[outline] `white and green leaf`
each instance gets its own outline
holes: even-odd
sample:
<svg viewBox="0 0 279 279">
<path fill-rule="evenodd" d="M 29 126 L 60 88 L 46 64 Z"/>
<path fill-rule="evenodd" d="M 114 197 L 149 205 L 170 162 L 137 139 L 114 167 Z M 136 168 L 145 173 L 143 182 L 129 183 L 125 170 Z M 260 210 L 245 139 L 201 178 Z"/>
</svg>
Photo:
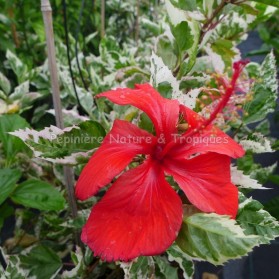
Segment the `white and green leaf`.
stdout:
<svg viewBox="0 0 279 279">
<path fill-rule="evenodd" d="M 71 252 L 71 256 L 72 260 L 75 265 L 75 267 L 71 270 L 66 270 L 61 274 L 61 278 L 64 279 L 75 279 L 82 275 L 81 274 L 83 270 L 84 266 L 84 260 L 81 248 L 77 247 L 76 252 Z"/>
<path fill-rule="evenodd" d="M 276 106 L 278 83 L 277 79 L 276 64 L 276 60 L 272 51 L 265 59 L 260 68 L 259 74 L 255 82 L 252 90 L 253 92 L 253 97 L 252 101 L 246 104 L 244 108 L 246 112 L 246 114 L 243 119 L 245 124 L 253 123 L 262 120 L 266 117 L 268 113 L 274 112 Z"/>
<path fill-rule="evenodd" d="M 272 145 L 269 139 L 261 134 L 259 133 L 253 133 L 245 138 L 245 139 L 240 140 L 240 143 L 245 150 L 250 150 L 254 153 L 258 154 L 261 153 L 274 152 L 273 148 L 272 150 Z"/>
<path fill-rule="evenodd" d="M 7 50 L 6 55 L 8 62 L 13 71 L 16 75 L 19 83 L 22 83 L 27 79 L 28 69 L 26 65 L 12 52 L 9 50 Z"/>
<path fill-rule="evenodd" d="M 273 217 L 265 210 L 263 205 L 259 202 L 251 198 L 247 198 L 242 194 L 240 194 L 240 201 L 238 214 L 236 219 L 238 224 L 243 228 L 245 235 L 255 235 L 259 236 L 259 244 L 268 244 L 272 240 L 279 236 L 279 224 L 277 220 Z"/>
<path fill-rule="evenodd" d="M 191 258 L 178 247 L 177 244 L 174 243 L 167 251 L 168 260 L 171 262 L 176 262 L 179 266 L 180 268 L 183 272 L 183 278 L 186 279 L 191 279 L 194 273 L 194 264 Z"/>
<path fill-rule="evenodd" d="M 32 129 L 20 130 L 9 133 L 21 139 L 33 151 L 35 156 L 46 160 L 52 162 L 64 164 L 76 164 L 87 159 L 94 149 L 98 147 L 102 142 L 103 137 L 105 136 L 105 132 L 103 128 L 99 123 L 92 121 L 85 121 L 76 126 L 68 127 L 62 130 L 54 126 L 48 127 L 38 132 L 38 131 Z"/>
<path fill-rule="evenodd" d="M 151 260 L 147 259 L 150 257 L 139 257 L 137 258 L 131 262 L 127 263 L 124 262 L 120 263 L 120 267 L 123 269 L 124 273 L 124 279 L 134 279 L 149 278 L 151 273 L 155 272 L 155 268 L 153 259 L 150 256 Z M 151 267 L 150 266 L 150 261 L 152 262 Z"/>
<path fill-rule="evenodd" d="M 242 170 L 238 170 L 237 167 L 233 166 L 231 166 L 231 179 L 232 183 L 240 187 L 240 188 L 253 189 L 269 189 L 264 187 L 260 184 L 259 184 L 257 180 L 252 178 L 248 175 L 245 175 Z"/>
<path fill-rule="evenodd" d="M 50 248 L 42 245 L 39 245 L 32 248 L 29 252 L 24 255 L 20 255 L 20 266 L 27 271 L 27 278 L 42 279 L 54 279 L 57 275 L 62 267 L 62 262 L 58 255 Z"/>
<path fill-rule="evenodd" d="M 236 221 L 227 216 L 218 215 L 213 213 L 209 214 L 199 213 L 184 219 L 182 227 L 177 239 L 176 242 L 181 249 L 192 258 L 208 261 L 214 264 L 222 264 L 231 259 L 235 259 L 245 255 L 251 251 L 252 251 L 253 247 L 257 246 L 259 242 L 259 237 L 255 235 L 245 235 L 243 230 L 240 226 L 236 224 Z"/>
<path fill-rule="evenodd" d="M 9 80 L 0 72 L 0 87 L 7 96 L 10 93 L 11 89 L 11 85 Z"/>
</svg>

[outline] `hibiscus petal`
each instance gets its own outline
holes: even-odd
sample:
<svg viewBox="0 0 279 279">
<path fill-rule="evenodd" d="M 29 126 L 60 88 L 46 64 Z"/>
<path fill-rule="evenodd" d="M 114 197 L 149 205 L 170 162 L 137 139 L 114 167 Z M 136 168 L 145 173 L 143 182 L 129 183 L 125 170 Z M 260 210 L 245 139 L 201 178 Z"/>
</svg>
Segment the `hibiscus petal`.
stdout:
<svg viewBox="0 0 279 279">
<path fill-rule="evenodd" d="M 230 172 L 230 159 L 228 156 L 215 153 L 207 153 L 209 154 L 199 155 L 189 160 L 181 159 L 183 160 L 168 158 L 170 157 L 165 158 L 164 165 L 165 170 L 168 174 L 172 175 L 174 179 L 179 185 L 184 192 L 191 203 L 204 212 L 214 212 L 223 215 L 229 215 L 235 218 L 238 208 L 238 191 L 236 186 L 231 183 Z"/>
<path fill-rule="evenodd" d="M 174 100 L 170 100 L 162 97 L 151 85 L 147 84 L 142 84 L 140 85 L 136 85 L 136 89 L 125 88 L 121 88 L 114 90 L 112 90 L 99 94 L 98 97 L 106 97 L 111 101 L 119 105 L 131 105 L 136 107 L 145 112 L 150 118 L 154 124 L 157 136 L 160 137 L 162 134 L 167 142 L 171 140 L 172 134 L 177 133 L 177 125 L 179 113 L 179 105 L 178 101 Z"/>
<path fill-rule="evenodd" d="M 82 240 L 94 251 L 95 255 L 106 261 L 114 261 L 118 260 L 127 261 L 142 255 L 148 256 L 160 254 L 166 250 L 176 238 L 182 222 L 182 203 L 179 197 L 176 193 L 166 181 L 162 169 L 156 162 L 149 159 L 140 166 L 129 171 L 119 177 L 118 179 L 107 192 L 101 201 L 94 206 L 90 216 L 82 232 Z"/>
<path fill-rule="evenodd" d="M 132 160 L 137 154 L 149 154 L 152 150 L 153 147 L 156 142 L 156 138 L 154 136 L 132 124 L 126 121 L 116 120 L 111 131 L 105 138 L 101 146 L 93 155 L 86 166 L 84 168 L 80 176 L 76 186 L 76 195 L 80 200 L 84 200 L 95 194 L 102 187 L 110 183 L 113 178 L 124 170 L 124 169 Z"/>
<path fill-rule="evenodd" d="M 204 120 L 200 115 L 184 106 L 180 105 L 180 112 L 183 113 L 185 119 L 189 125 L 188 130 L 184 133 L 182 137 L 176 139 L 177 144 L 173 144 L 173 146 L 169 152 L 171 152 L 173 157 L 187 158 L 191 155 L 197 153 L 215 152 L 221 154 L 227 155 L 234 158 L 242 157 L 245 153 L 244 148 L 236 142 L 226 134 L 216 127 L 212 125 L 209 125 L 205 128 L 200 131 L 201 132 L 194 133 L 194 130 L 200 126 Z"/>
</svg>

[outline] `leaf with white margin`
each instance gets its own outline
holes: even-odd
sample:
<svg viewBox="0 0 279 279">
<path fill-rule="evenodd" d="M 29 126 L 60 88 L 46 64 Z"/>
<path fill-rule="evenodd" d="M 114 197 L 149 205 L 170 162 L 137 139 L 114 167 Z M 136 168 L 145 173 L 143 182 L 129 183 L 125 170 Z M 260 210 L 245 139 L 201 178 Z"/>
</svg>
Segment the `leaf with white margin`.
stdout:
<svg viewBox="0 0 279 279">
<path fill-rule="evenodd" d="M 90 115 L 92 114 L 93 104 L 94 106 L 93 96 L 91 92 L 87 91 L 83 88 L 76 85 L 76 89 L 78 97 L 82 107 L 84 108 L 86 112 Z M 73 87 L 70 75 L 68 71 L 64 69 L 59 72 L 59 76 L 62 83 L 65 91 L 72 97 L 76 99 L 76 96 L 74 92 L 75 92 Z"/>
<path fill-rule="evenodd" d="M 164 82 L 168 82 L 172 88 L 172 99 L 176 99 L 182 104 L 192 109 L 195 108 L 196 102 L 197 97 L 201 91 L 201 89 L 194 89 L 185 94 L 178 88 L 180 84 L 169 69 L 164 63 L 162 59 L 163 58 L 158 57 L 153 51 L 151 58 L 151 82 L 154 86 L 158 87 L 159 84 Z"/>
<path fill-rule="evenodd" d="M 77 108 L 74 108 L 69 110 L 65 109 L 62 109 L 62 112 L 64 124 L 66 127 L 70 125 L 76 125 L 84 121 L 90 120 L 89 119 L 88 117 L 79 115 L 79 114 L 76 109 Z M 54 109 L 50 109 L 46 111 L 54 116 L 55 116 L 55 112 Z"/>
<path fill-rule="evenodd" d="M 166 1 L 167 10 L 168 9 L 170 9 L 169 4 L 183 12 L 184 16 L 186 16 L 189 20 L 193 20 L 202 21 L 206 19 L 204 15 L 201 11 L 199 11 L 196 5 L 196 1 L 190 0 L 185 0 L 181 1 L 169 0 L 171 1 Z M 170 3 L 167 3 L 168 2 Z"/>
<path fill-rule="evenodd" d="M 268 181 L 269 177 L 275 170 L 277 166 L 277 163 L 274 163 L 273 165 L 266 167 L 261 167 L 260 165 L 251 171 L 250 174 L 251 177 L 256 179 L 260 181 L 260 183 L 264 184 L 265 183 Z"/>
<path fill-rule="evenodd" d="M 105 131 L 99 123 L 94 121 L 86 121 L 76 126 L 68 127 L 62 130 L 54 126 L 48 127 L 38 132 L 38 131 L 31 129 L 20 130 L 9 133 L 21 139 L 33 151 L 35 156 L 51 162 L 63 164 L 77 164 L 83 162 L 85 156 L 86 160 L 90 152 L 101 144 L 102 140 L 105 135 Z"/>
<path fill-rule="evenodd" d="M 178 264 L 180 268 L 183 272 L 183 278 L 186 279 L 191 279 L 194 273 L 194 265 L 192 259 L 186 254 L 174 243 L 166 252 L 168 257 L 168 260 L 171 262 L 175 261 L 174 262 L 178 263 Z"/>
<path fill-rule="evenodd" d="M 11 85 L 9 80 L 0 72 L 0 88 L 2 88 L 5 94 L 8 95 L 10 93 L 11 89 Z"/>
<path fill-rule="evenodd" d="M 20 255 L 20 266 L 27 271 L 27 278 L 42 279 L 52 279 L 57 278 L 57 274 L 58 274 L 62 267 L 62 263 L 60 258 L 51 248 L 41 245 L 33 246 L 29 251 L 25 253 Z"/>
<path fill-rule="evenodd" d="M 240 188 L 253 189 L 270 189 L 265 187 L 264 187 L 260 184 L 259 184 L 257 180 L 253 179 L 248 175 L 245 175 L 242 170 L 238 170 L 236 166 L 231 166 L 231 179 L 232 183 L 240 187 Z"/>
<path fill-rule="evenodd" d="M 130 262 L 126 263 L 127 262 L 122 262 L 121 261 L 120 266 L 123 270 L 124 274 L 124 279 L 136 279 L 149 278 L 150 276 L 150 265 L 151 261 L 154 267 L 153 269 L 155 270 L 154 262 L 152 258 L 153 257 L 139 257 L 134 260 Z"/>
<path fill-rule="evenodd" d="M 278 221 L 265 210 L 263 205 L 259 201 L 254 200 L 250 197 L 248 200 L 244 195 L 240 193 L 239 200 L 239 209 L 238 214 L 236 219 L 238 224 L 243 228 L 246 235 L 259 235 L 259 244 L 268 244 L 272 240 L 279 236 L 279 225 Z"/>
<path fill-rule="evenodd" d="M 181 77 L 190 71 L 194 65 L 196 60 L 196 57 L 198 53 L 198 47 L 200 38 L 200 34 L 201 26 L 199 20 L 201 20 L 200 16 L 196 17 L 192 15 L 191 12 L 187 12 L 176 7 L 168 0 L 166 0 L 165 3 L 166 9 L 171 22 L 174 26 L 176 26 L 181 23 L 181 22 L 186 21 L 191 30 L 192 40 L 193 38 L 193 43 L 191 48 L 187 50 L 187 52 L 189 56 L 186 60 L 182 62 L 179 75 L 177 75 Z"/>
<path fill-rule="evenodd" d="M 156 263 L 156 275 L 158 275 L 158 278 L 165 279 L 178 279 L 178 272 L 177 267 L 173 267 L 168 261 L 166 257 L 156 256 L 154 258 L 155 265 Z M 154 277 L 155 274 L 153 274 L 153 277 L 151 274 L 150 278 Z"/>
<path fill-rule="evenodd" d="M 6 57 L 10 66 L 16 75 L 19 83 L 23 83 L 26 79 L 27 77 L 28 69 L 26 65 L 12 52 L 9 50 L 7 50 L 6 55 Z"/>
<path fill-rule="evenodd" d="M 205 48 L 206 51 L 209 56 L 210 59 L 215 70 L 216 71 L 222 73 L 226 70 L 226 67 L 230 67 L 233 63 L 235 61 L 237 61 L 241 59 L 240 51 L 235 47 L 233 42 L 229 40 L 221 39 L 220 39 L 211 44 L 207 44 Z"/>
<path fill-rule="evenodd" d="M 254 92 L 252 101 L 248 103 L 243 107 L 246 113 L 243 118 L 244 123 L 247 124 L 253 123 L 262 120 L 266 117 L 268 113 L 274 112 L 276 106 L 276 102 L 278 95 L 277 89 L 278 89 L 277 73 L 277 69 L 275 57 L 273 51 L 267 55 L 261 66 L 258 74 L 259 74 L 255 81 L 252 91 Z"/>
<path fill-rule="evenodd" d="M 254 235 L 249 236 L 245 235 L 241 227 L 237 225 L 235 220 L 229 218 L 229 216 L 219 215 L 213 213 L 209 214 L 199 213 L 186 218 L 184 218 L 182 226 L 176 242 L 181 249 L 183 251 L 193 258 L 208 261 L 216 265 L 224 263 L 230 259 L 235 259 L 243 256 L 252 251 L 253 247 L 257 246 L 259 242 L 259 237 Z"/>
<path fill-rule="evenodd" d="M 254 133 L 246 139 L 240 140 L 240 143 L 245 150 L 250 150 L 254 153 L 258 154 L 261 153 L 274 152 L 274 150 L 272 148 L 270 140 L 263 136 L 262 134 L 258 133 Z"/>
<path fill-rule="evenodd" d="M 269 5 L 279 8 L 279 3 L 278 1 L 268 0 L 252 0 L 255 2 L 264 3 L 262 4 Z"/>
<path fill-rule="evenodd" d="M 4 260 L 4 261 L 7 266 L 5 270 L 3 269 L 2 271 L 2 266 L 0 263 L 0 267 L 1 275 L 0 279 L 26 279 L 27 277 L 27 272 L 23 269 L 20 266 L 20 260 L 18 256 L 14 255 L 7 255 L 4 251 L 4 250 L 0 245 L 0 254 Z"/>
<path fill-rule="evenodd" d="M 163 61 L 166 66 L 172 71 L 175 67 L 179 58 L 178 59 L 179 53 L 177 52 L 179 52 L 178 48 L 175 43 L 173 35 L 172 35 L 170 29 L 169 32 L 166 32 L 158 37 L 157 36 L 155 47 L 155 52 Z"/>
<path fill-rule="evenodd" d="M 157 56 L 154 52 L 152 52 L 151 59 L 151 83 L 155 86 L 157 87 L 160 83 L 165 82 L 166 82 L 170 83 L 173 90 L 173 93 L 175 96 L 184 94 L 180 91 L 179 87 L 179 83 L 173 75 L 171 71 L 169 69 L 164 63 L 161 57 Z"/>
<path fill-rule="evenodd" d="M 74 262 L 75 266 L 72 270 L 66 270 L 61 274 L 61 278 L 64 279 L 74 279 L 78 278 L 81 274 L 80 274 L 84 266 L 83 256 L 81 248 L 77 246 L 76 252 L 74 253 L 73 251 L 71 254 L 72 261 Z"/>
<path fill-rule="evenodd" d="M 14 100 L 21 99 L 25 94 L 29 93 L 29 89 L 30 85 L 29 81 L 26 81 L 22 83 L 16 87 L 14 91 L 9 97 L 10 99 Z"/>
</svg>

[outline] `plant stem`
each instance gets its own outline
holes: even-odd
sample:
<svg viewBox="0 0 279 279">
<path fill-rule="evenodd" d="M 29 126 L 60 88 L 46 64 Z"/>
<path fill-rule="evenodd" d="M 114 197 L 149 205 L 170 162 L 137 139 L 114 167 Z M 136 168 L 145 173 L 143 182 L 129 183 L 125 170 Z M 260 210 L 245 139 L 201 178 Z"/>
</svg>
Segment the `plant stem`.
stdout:
<svg viewBox="0 0 279 279">
<path fill-rule="evenodd" d="M 51 83 L 53 100 L 55 112 L 56 124 L 60 129 L 64 128 L 63 118 L 62 113 L 62 109 L 60 97 L 60 91 L 58 77 L 58 73 L 56 61 L 55 49 L 53 29 L 52 18 L 52 11 L 49 0 L 41 0 L 41 10 L 43 14 L 44 23 L 46 35 L 47 44 L 47 48 L 49 67 Z M 76 200 L 74 194 L 74 175 L 72 167 L 64 166 L 64 174 L 69 203 L 69 205 L 72 217 L 75 218 L 78 216 L 77 205 Z M 77 244 L 80 244 L 79 238 L 76 233 L 76 240 Z"/>
<path fill-rule="evenodd" d="M 140 26 L 139 25 L 140 9 L 140 0 L 137 0 L 136 5 L 136 16 L 135 31 L 135 37 L 136 45 L 138 46 Z"/>
<path fill-rule="evenodd" d="M 101 0 L 101 38 L 104 38 L 105 34 L 105 0 Z"/>
<path fill-rule="evenodd" d="M 17 33 L 16 25 L 14 19 L 14 8 L 12 5 L 8 10 L 8 14 L 12 22 L 11 24 L 11 28 L 13 40 L 17 49 L 18 47 L 19 49 L 20 43 Z"/>
<path fill-rule="evenodd" d="M 231 1 L 226 0 L 222 0 L 222 1 L 219 5 L 214 11 L 211 16 L 203 26 L 202 31 L 203 29 L 203 33 L 201 34 L 205 34 L 208 30 L 209 26 L 211 25 L 213 21 L 219 14 L 223 9 L 224 8 L 226 4 L 230 3 Z"/>
</svg>

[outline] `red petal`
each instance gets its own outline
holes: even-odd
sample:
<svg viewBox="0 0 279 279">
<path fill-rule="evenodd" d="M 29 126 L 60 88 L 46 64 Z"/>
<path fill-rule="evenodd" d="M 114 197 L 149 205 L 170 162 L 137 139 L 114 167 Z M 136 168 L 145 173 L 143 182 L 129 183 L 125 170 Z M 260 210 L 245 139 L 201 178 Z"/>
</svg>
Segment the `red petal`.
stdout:
<svg viewBox="0 0 279 279">
<path fill-rule="evenodd" d="M 230 158 L 227 156 L 214 153 L 210 153 L 198 156 L 188 160 L 176 160 L 168 158 L 164 159 L 164 165 L 166 172 L 173 176 L 174 179 L 179 185 L 184 192 L 191 203 L 204 212 L 215 212 L 219 214 L 229 215 L 235 218 L 238 208 L 238 191 L 236 186 L 231 183 L 230 172 Z"/>
<path fill-rule="evenodd" d="M 153 147 L 156 142 L 156 138 L 154 136 L 132 124 L 126 121 L 116 120 L 111 131 L 105 138 L 101 146 L 93 155 L 86 166 L 84 168 L 80 176 L 76 186 L 76 195 L 79 200 L 84 200 L 95 194 L 100 188 L 110 183 L 113 178 L 124 170 L 124 169 L 137 154 L 149 154 L 152 150 Z"/>
<path fill-rule="evenodd" d="M 233 158 L 237 158 L 243 156 L 245 152 L 241 146 L 226 134 L 216 127 L 212 125 L 208 125 L 205 129 L 203 129 L 199 132 L 193 134 L 193 130 L 199 127 L 204 120 L 201 116 L 186 107 L 181 105 L 180 108 L 181 113 L 183 113 L 186 120 L 189 125 L 189 129 L 184 133 L 184 137 L 176 141 L 178 143 L 168 152 L 171 152 L 173 157 L 181 157 L 187 158 L 191 155 L 197 153 L 215 152 L 221 154 L 227 155 Z"/>
<path fill-rule="evenodd" d="M 99 94 L 98 97 L 106 97 L 111 101 L 119 105 L 131 105 L 136 107 L 145 112 L 150 118 L 154 124 L 156 131 L 157 136 L 163 135 L 168 143 L 171 139 L 171 135 L 177 132 L 177 127 L 176 129 L 179 113 L 179 105 L 178 101 L 174 100 L 170 100 L 162 97 L 153 87 L 148 84 L 143 84 L 141 85 L 136 85 L 136 89 L 125 88 L 121 88 L 114 90 L 109 91 Z"/>
<path fill-rule="evenodd" d="M 110 261 L 114 261 L 118 260 L 127 261 L 142 255 L 148 256 L 160 254 L 166 250 L 176 238 L 182 222 L 182 204 L 180 198 L 166 181 L 161 167 L 151 160 L 147 160 L 142 165 L 123 174 L 111 187 L 100 202 L 95 205 L 87 222 L 82 231 L 82 241 L 86 243 L 94 252 L 96 256 L 100 256 L 103 260 Z"/>
</svg>

